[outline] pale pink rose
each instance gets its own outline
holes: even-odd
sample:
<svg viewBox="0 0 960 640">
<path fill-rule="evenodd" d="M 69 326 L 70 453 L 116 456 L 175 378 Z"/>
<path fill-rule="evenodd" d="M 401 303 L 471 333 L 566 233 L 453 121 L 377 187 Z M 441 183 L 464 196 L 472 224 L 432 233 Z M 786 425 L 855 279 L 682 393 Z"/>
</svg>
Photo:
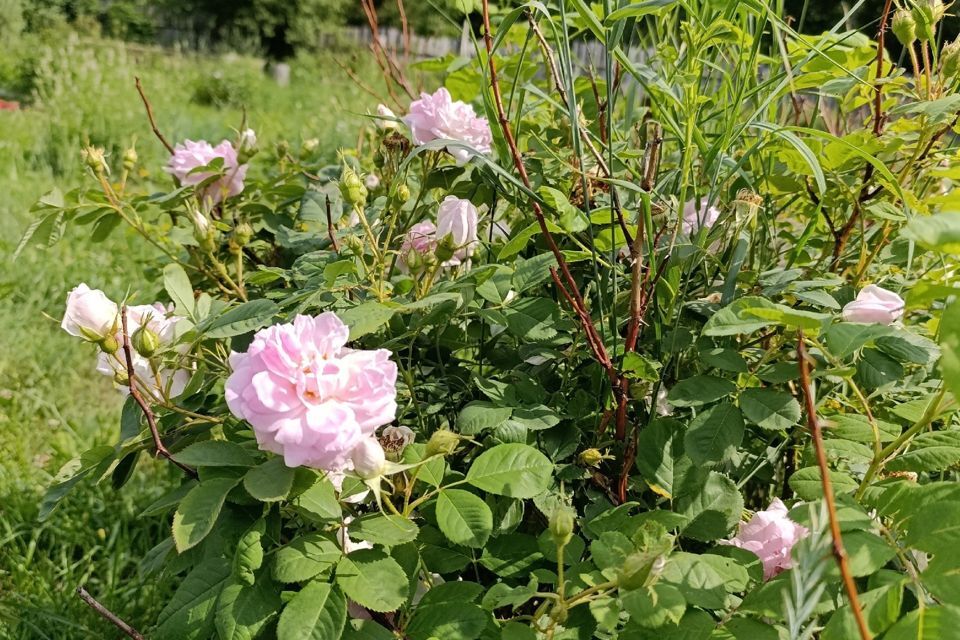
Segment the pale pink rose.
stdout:
<svg viewBox="0 0 960 640">
<path fill-rule="evenodd" d="M 62 329 L 71 335 L 96 342 L 108 337 L 118 324 L 118 305 L 112 301 L 100 290 L 92 290 L 85 283 L 81 283 L 68 294 L 65 313 L 61 325 Z"/>
<path fill-rule="evenodd" d="M 395 418 L 397 368 L 388 350 L 354 350 L 345 347 L 349 334 L 349 328 L 331 311 L 315 316 L 297 316 L 292 323 L 275 325 L 258 331 L 246 353 L 231 353 L 230 362 L 233 371 L 226 383 L 225 397 L 232 414 L 251 423 L 260 448 L 282 455 L 288 467 L 309 466 L 331 471 L 347 468 L 353 448 L 365 438 L 373 436 L 377 428 L 389 423 Z"/>
<path fill-rule="evenodd" d="M 201 195 L 203 200 L 216 204 L 226 197 L 236 196 L 243 191 L 245 176 L 248 168 L 248 164 L 239 164 L 236 150 L 229 141 L 224 140 L 215 147 L 205 141 L 195 141 L 187 140 L 181 144 L 177 144 L 165 170 L 176 177 L 181 185 L 197 185 L 216 174 L 209 171 L 194 171 L 195 169 L 209 165 L 215 158 L 223 158 L 223 176 L 206 187 Z"/>
<path fill-rule="evenodd" d="M 787 508 L 780 499 L 773 499 L 767 510 L 756 512 L 749 522 L 740 524 L 738 535 L 720 543 L 738 547 L 752 552 L 761 559 L 764 569 L 764 579 L 768 580 L 785 570 L 791 567 L 791 550 L 796 543 L 808 534 L 808 530 L 790 519 Z"/>
<path fill-rule="evenodd" d="M 421 145 L 437 140 L 450 140 L 464 143 L 480 153 L 487 153 L 491 151 L 492 135 L 487 118 L 477 117 L 472 106 L 460 101 L 453 101 L 450 94 L 445 88 L 441 87 L 433 94 L 421 93 L 420 99 L 411 103 L 408 115 L 402 119 L 410 127 L 414 144 Z M 455 158 L 458 164 L 464 164 L 470 157 L 470 152 L 460 147 L 448 146 L 446 150 Z"/>
<path fill-rule="evenodd" d="M 442 266 L 457 266 L 468 260 L 473 253 L 477 240 L 478 213 L 476 208 L 470 201 L 451 196 L 447 196 L 440 205 L 437 216 L 437 235 L 438 241 L 442 241 L 447 235 L 451 236 L 456 250 L 450 260 L 444 262 Z"/>
<path fill-rule="evenodd" d="M 421 256 L 425 256 L 435 251 L 437 244 L 436 226 L 430 220 L 425 220 L 411 226 L 405 235 L 400 249 L 398 266 L 402 272 L 409 273 L 411 269 L 407 258 L 412 250 Z"/>
<path fill-rule="evenodd" d="M 383 447 L 375 437 L 368 437 L 363 439 L 350 451 L 350 459 L 355 474 L 364 479 L 372 479 L 381 476 L 386 463 L 386 456 Z"/>
<path fill-rule="evenodd" d="M 905 301 L 895 293 L 875 285 L 868 285 L 859 292 L 855 300 L 845 305 L 842 311 L 842 317 L 847 322 L 884 324 L 888 325 L 902 318 L 905 306 Z"/>
<path fill-rule="evenodd" d="M 705 199 L 699 209 L 695 200 L 690 200 L 684 206 L 681 223 L 681 230 L 684 235 L 689 236 L 696 235 L 702 227 L 711 228 L 716 222 L 720 215 L 720 210 L 713 206 L 707 206 Z"/>
</svg>

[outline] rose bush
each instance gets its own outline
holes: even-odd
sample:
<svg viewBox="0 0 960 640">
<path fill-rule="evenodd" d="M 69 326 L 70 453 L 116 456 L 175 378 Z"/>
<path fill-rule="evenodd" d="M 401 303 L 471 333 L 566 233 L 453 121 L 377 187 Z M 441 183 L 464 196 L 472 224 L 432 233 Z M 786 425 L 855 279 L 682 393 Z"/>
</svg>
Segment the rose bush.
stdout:
<svg viewBox="0 0 960 640">
<path fill-rule="evenodd" d="M 76 482 L 111 479 L 118 488 L 161 445 L 174 463 L 155 471 L 172 489 L 143 513 L 172 525 L 143 564 L 144 579 L 176 581 L 178 589 L 150 630 L 150 638 L 578 639 L 597 638 L 928 638 L 960 620 L 955 535 L 960 525 L 960 438 L 954 394 L 960 390 L 960 304 L 956 304 L 960 162 L 952 146 L 959 79 L 945 49 L 939 62 L 928 34 L 940 19 L 927 3 L 898 14 L 896 34 L 913 53 L 907 74 L 876 43 L 854 32 L 800 36 L 774 11 L 755 3 L 576 3 L 563 8 L 537 2 L 497 14 L 477 60 L 417 63 L 428 74 L 441 73 L 447 88 L 417 95 L 409 78 L 389 73 L 396 104 L 377 107 L 358 150 L 344 150 L 337 166 L 317 166 L 313 145 L 267 147 L 246 129 L 233 143 L 184 142 L 171 156 L 175 188 L 159 195 L 126 179 L 135 157 L 127 153 L 118 183 L 101 151 L 86 151 L 95 186 L 40 201 L 27 239 L 56 238 L 66 222 L 94 224 L 97 235 L 126 223 L 162 252 L 156 295 L 174 306 L 129 306 L 81 284 L 69 297 L 62 328 L 93 343 L 120 387 L 140 391 L 126 399 L 116 445 L 96 448 L 62 470 L 42 508 L 46 515 Z M 604 45 L 600 75 L 578 68 L 570 53 L 577 38 Z"/>
</svg>

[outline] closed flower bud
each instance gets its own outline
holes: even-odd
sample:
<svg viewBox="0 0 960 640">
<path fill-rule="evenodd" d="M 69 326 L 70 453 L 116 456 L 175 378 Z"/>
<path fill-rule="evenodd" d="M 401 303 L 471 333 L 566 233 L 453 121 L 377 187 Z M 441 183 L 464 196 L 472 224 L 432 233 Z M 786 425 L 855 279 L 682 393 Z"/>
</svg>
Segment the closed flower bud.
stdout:
<svg viewBox="0 0 960 640">
<path fill-rule="evenodd" d="M 408 201 L 411 195 L 409 187 L 405 183 L 398 186 L 396 193 L 397 200 L 401 203 L 404 203 Z"/>
<path fill-rule="evenodd" d="M 97 344 L 104 353 L 111 355 L 119 351 L 120 345 L 116 336 L 111 334 L 98 341 Z"/>
<path fill-rule="evenodd" d="M 566 545 L 572 537 L 575 523 L 575 512 L 571 507 L 564 505 L 558 505 L 554 510 L 549 520 L 548 528 L 553 539 L 558 548 Z"/>
<path fill-rule="evenodd" d="M 233 240 L 241 247 L 246 246 L 253 237 L 254 231 L 250 224 L 246 222 L 239 222 L 233 230 Z"/>
<path fill-rule="evenodd" d="M 85 283 L 81 283 L 68 294 L 66 305 L 66 309 L 61 325 L 62 329 L 71 335 L 82 338 L 89 341 L 98 343 L 113 336 L 118 326 L 119 307 L 100 290 L 90 289 Z"/>
<path fill-rule="evenodd" d="M 910 46 L 917 40 L 917 26 L 916 22 L 911 14 L 908 10 L 901 8 L 895 12 L 892 20 L 891 29 L 894 34 L 900 43 L 905 46 Z"/>
<path fill-rule="evenodd" d="M 403 261 L 410 272 L 417 273 L 424 267 L 424 260 L 421 253 L 414 248 L 410 248 L 403 257 Z"/>
<path fill-rule="evenodd" d="M 916 24 L 917 36 L 921 41 L 928 41 L 934 39 L 936 26 L 945 14 L 946 8 L 942 0 L 917 0 L 914 5 L 912 11 L 912 16 Z"/>
<path fill-rule="evenodd" d="M 599 465 L 604 458 L 603 454 L 596 448 L 590 448 L 581 452 L 578 457 L 580 464 L 590 467 L 595 467 Z"/>
<path fill-rule="evenodd" d="M 124 151 L 123 156 L 123 166 L 125 170 L 130 171 L 134 168 L 138 160 L 138 155 L 135 148 L 131 147 Z"/>
<path fill-rule="evenodd" d="M 117 370 L 114 374 L 113 379 L 116 384 L 120 386 L 129 386 L 129 378 L 128 374 L 126 370 Z"/>
<path fill-rule="evenodd" d="M 304 140 L 301 146 L 302 151 L 309 154 L 317 150 L 319 146 L 319 140 L 316 138 L 312 138 L 310 139 Z"/>
<path fill-rule="evenodd" d="M 844 306 L 842 312 L 843 320 L 847 322 L 885 324 L 889 325 L 903 317 L 905 306 L 905 302 L 898 294 L 875 285 L 868 285 L 859 292 L 855 300 Z"/>
<path fill-rule="evenodd" d="M 160 340 L 156 333 L 145 327 L 141 327 L 135 331 L 132 337 L 132 344 L 135 350 L 141 355 L 148 358 L 152 356 L 156 352 L 160 345 Z"/>
<path fill-rule="evenodd" d="M 285 158 L 289 151 L 289 143 L 285 141 L 278 141 L 275 146 L 276 153 L 279 158 Z"/>
<path fill-rule="evenodd" d="M 451 260 L 457 252 L 456 242 L 452 234 L 448 234 L 442 237 L 435 250 L 436 257 L 440 262 L 445 263 Z"/>
<path fill-rule="evenodd" d="M 205 231 L 198 228 L 196 228 L 194 234 L 195 239 L 202 250 L 207 253 L 211 253 L 215 251 L 217 247 L 217 240 L 216 231 L 212 226 L 208 226 Z"/>
<path fill-rule="evenodd" d="M 254 131 L 249 128 L 241 132 L 237 150 L 238 162 L 243 165 L 259 151 L 257 145 L 257 137 Z"/>
<path fill-rule="evenodd" d="M 348 235 L 343 239 L 344 244 L 350 251 L 356 255 L 362 255 L 364 248 L 362 240 L 355 235 Z"/>
<path fill-rule="evenodd" d="M 109 168 L 106 162 L 103 148 L 89 146 L 83 149 L 82 154 L 85 163 L 95 174 L 100 175 L 105 173 L 109 173 Z"/>
<path fill-rule="evenodd" d="M 380 181 L 379 177 L 375 174 L 372 173 L 367 175 L 364 179 L 364 186 L 370 191 L 377 189 L 380 185 Z"/>
<path fill-rule="evenodd" d="M 377 439 L 372 437 L 368 437 L 360 441 L 353 449 L 350 454 L 350 458 L 354 468 L 354 472 L 360 477 L 364 479 L 371 479 L 379 477 L 383 472 L 386 462 L 386 456 L 383 448 Z"/>
<path fill-rule="evenodd" d="M 458 446 L 460 440 L 460 436 L 446 429 L 440 429 L 433 433 L 427 443 L 425 451 L 426 456 L 441 455 L 446 456 L 452 454 Z"/>
<path fill-rule="evenodd" d="M 944 82 L 953 82 L 956 78 L 960 69 L 960 38 L 944 46 L 941 53 L 941 62 L 942 78 Z"/>
<path fill-rule="evenodd" d="M 357 173 L 349 166 L 345 166 L 342 173 L 340 181 L 340 188 L 341 194 L 344 200 L 351 205 L 360 205 L 366 202 L 368 193 L 363 181 Z"/>
</svg>

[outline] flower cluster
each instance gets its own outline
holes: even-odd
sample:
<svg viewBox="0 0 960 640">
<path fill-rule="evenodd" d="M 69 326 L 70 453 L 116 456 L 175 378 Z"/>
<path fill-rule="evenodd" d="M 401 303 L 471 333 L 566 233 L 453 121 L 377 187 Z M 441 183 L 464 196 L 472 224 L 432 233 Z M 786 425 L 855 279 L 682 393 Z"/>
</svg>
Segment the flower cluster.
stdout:
<svg viewBox="0 0 960 640">
<path fill-rule="evenodd" d="M 157 400 L 175 397 L 183 391 L 189 379 L 189 372 L 176 364 L 171 366 L 158 356 L 176 343 L 176 326 L 183 318 L 173 314 L 173 308 L 156 303 L 152 305 L 134 305 L 126 308 L 128 337 L 132 345 L 131 356 L 134 375 L 144 391 Z M 98 344 L 101 350 L 97 362 L 97 372 L 116 378 L 124 392 L 129 388 L 128 371 L 125 354 L 122 348 L 123 340 L 120 308 L 101 291 L 90 289 L 85 283 L 81 283 L 69 293 L 61 327 L 69 334 Z"/>
<path fill-rule="evenodd" d="M 396 395 L 397 368 L 388 350 L 356 350 L 345 347 L 350 330 L 333 312 L 326 312 L 315 317 L 299 315 L 290 323 L 274 325 L 257 332 L 248 350 L 230 356 L 232 372 L 226 383 L 226 399 L 232 414 L 251 423 L 260 448 L 282 455 L 287 466 L 308 466 L 334 472 L 356 466 L 364 475 L 375 474 L 382 465 L 382 448 L 378 454 L 371 442 L 377 428 L 393 422 L 397 410 Z"/>
<path fill-rule="evenodd" d="M 454 267 L 468 264 L 475 250 L 478 240 L 477 230 L 479 218 L 478 210 L 470 201 L 453 196 L 447 196 L 440 204 L 437 214 L 437 225 L 429 220 L 422 221 L 410 227 L 405 236 L 400 251 L 400 265 L 404 271 L 415 271 L 433 256 L 441 260 L 444 267 Z"/>
</svg>

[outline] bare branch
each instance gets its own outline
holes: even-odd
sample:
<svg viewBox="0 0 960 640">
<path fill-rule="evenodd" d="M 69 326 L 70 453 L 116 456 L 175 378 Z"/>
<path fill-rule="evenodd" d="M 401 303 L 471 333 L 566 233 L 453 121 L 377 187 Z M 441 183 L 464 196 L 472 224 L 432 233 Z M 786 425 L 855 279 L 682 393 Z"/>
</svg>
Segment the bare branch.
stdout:
<svg viewBox="0 0 960 640">
<path fill-rule="evenodd" d="M 174 148 L 167 140 L 160 131 L 156 123 L 153 111 L 151 104 L 145 94 L 141 81 L 139 77 L 135 77 L 135 84 L 138 92 L 144 105 L 149 122 L 153 132 L 166 149 L 170 155 L 174 154 Z"/>
<path fill-rule="evenodd" d="M 112 612 L 90 595 L 83 586 L 78 586 L 76 592 L 83 601 L 100 616 L 115 626 L 128 637 L 134 640 L 144 640 L 144 636 L 135 629 Z"/>
</svg>

